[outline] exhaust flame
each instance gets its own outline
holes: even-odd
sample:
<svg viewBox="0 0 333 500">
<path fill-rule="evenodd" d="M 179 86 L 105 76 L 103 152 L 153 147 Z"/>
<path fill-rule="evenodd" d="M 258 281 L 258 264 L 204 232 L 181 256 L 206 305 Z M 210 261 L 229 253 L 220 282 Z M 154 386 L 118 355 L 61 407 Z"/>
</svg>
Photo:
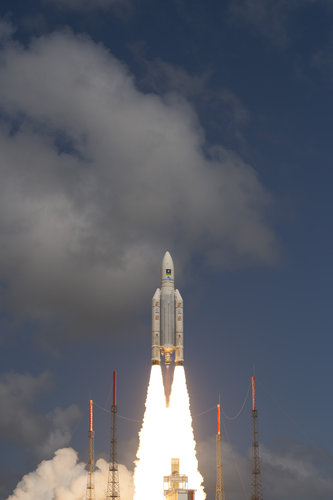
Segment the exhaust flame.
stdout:
<svg viewBox="0 0 333 500">
<path fill-rule="evenodd" d="M 188 481 L 189 489 L 196 489 L 195 500 L 204 500 L 206 496 L 202 487 L 203 478 L 198 469 L 198 462 L 196 454 L 196 446 L 192 424 L 192 419 L 190 411 L 190 401 L 186 381 L 184 366 L 175 366 L 174 375 L 169 406 L 169 417 L 172 430 L 170 432 L 172 435 L 172 447 L 171 451 L 172 457 L 176 457 L 180 459 L 180 472 L 188 476 Z"/>
<path fill-rule="evenodd" d="M 155 364 L 152 369 L 148 388 L 145 413 L 141 430 L 139 434 L 140 441 L 137 456 L 134 478 L 135 491 L 134 500 L 163 500 L 163 476 L 170 475 L 171 458 L 180 458 L 180 473 L 188 475 L 188 488 L 196 490 L 195 500 L 204 500 L 206 496 L 202 484 L 203 479 L 198 469 L 198 463 L 195 449 L 196 447 L 192 425 L 192 418 L 190 412 L 190 403 L 187 388 L 184 368 L 180 366 L 175 367 L 174 375 L 168 408 L 166 402 L 161 367 Z"/>
<path fill-rule="evenodd" d="M 165 432 L 166 422 L 166 411 L 163 381 L 161 369 L 160 365 L 153 365 L 151 371 L 147 395 L 145 412 L 142 427 L 139 436 L 140 441 L 137 456 L 134 478 L 135 489 L 134 500 L 156 500 L 163 499 L 163 476 L 165 473 L 164 446 L 167 432 Z"/>
</svg>

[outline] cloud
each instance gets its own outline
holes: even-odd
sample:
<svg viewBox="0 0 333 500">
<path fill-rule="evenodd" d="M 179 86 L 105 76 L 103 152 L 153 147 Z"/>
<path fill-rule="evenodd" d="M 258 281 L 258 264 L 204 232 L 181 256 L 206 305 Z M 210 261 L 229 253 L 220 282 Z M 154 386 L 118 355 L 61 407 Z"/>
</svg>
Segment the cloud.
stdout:
<svg viewBox="0 0 333 500">
<path fill-rule="evenodd" d="M 0 53 L 0 149 L 0 272 L 5 306 L 17 315 L 56 325 L 60 335 L 71 337 L 122 331 L 142 310 L 158 277 L 161 257 L 167 248 L 173 253 L 179 270 L 192 254 L 198 254 L 212 266 L 226 267 L 237 264 L 272 263 L 277 257 L 277 244 L 267 216 L 273 201 L 254 170 L 235 154 L 220 146 L 212 147 L 207 143 L 193 106 L 177 95 L 162 96 L 138 91 L 130 71 L 100 44 L 96 44 L 88 38 L 65 31 L 33 39 L 28 47 L 9 42 Z"/>
<path fill-rule="evenodd" d="M 77 452 L 70 448 L 58 449 L 51 460 L 44 461 L 39 464 L 36 470 L 24 476 L 7 500 L 82 500 L 85 496 L 87 481 L 87 473 L 85 470 L 85 464 L 78 462 Z M 105 494 L 108 475 L 108 464 L 103 459 L 99 459 L 96 463 L 96 469 L 94 477 L 96 500 L 101 500 L 105 498 Z M 133 492 L 132 473 L 124 466 L 119 464 L 119 478 L 121 498 L 125 500 L 132 500 L 133 496 Z"/>
<path fill-rule="evenodd" d="M 278 500 L 282 498 L 292 498 L 296 500 L 313 500 L 313 498 L 324 500 L 331 500 L 333 491 L 333 484 L 331 473 L 333 458 L 323 448 L 306 446 L 286 441 L 279 449 L 269 450 L 261 446 L 260 450 L 264 498 L 268 500 Z M 42 462 L 35 471 L 25 475 L 7 500 L 78 500 L 84 497 L 87 480 L 87 475 L 84 464 L 78 462 L 77 454 L 72 448 L 58 449 L 53 458 Z M 250 456 L 244 457 L 229 443 L 223 442 L 222 447 L 224 484 L 226 495 L 230 500 L 235 500 L 248 495 L 251 478 L 251 461 Z M 204 475 L 206 492 L 212 496 L 215 491 L 216 466 L 215 459 L 215 437 L 212 436 L 205 441 L 198 444 L 199 466 Z M 96 461 L 95 482 L 96 500 L 102 500 L 105 496 L 108 473 L 108 463 L 102 459 Z M 133 486 L 132 473 L 123 465 L 119 465 L 120 490 L 121 496 L 124 500 L 131 500 L 133 495 Z"/>
<path fill-rule="evenodd" d="M 28 374 L 20 374 L 12 372 L 1 375 L 0 380 L 0 399 L 2 403 L 0 417 L 0 439 L 21 445 L 27 450 L 34 453 L 38 458 L 49 457 L 56 449 L 69 443 L 71 438 L 71 429 L 80 416 L 80 411 L 76 405 L 72 405 L 65 409 L 59 407 L 45 415 L 36 411 L 33 407 L 37 396 L 50 390 L 52 383 L 51 375 L 45 372 L 36 377 Z"/>
<path fill-rule="evenodd" d="M 144 53 L 144 47 L 139 45 L 132 45 L 132 49 L 137 61 L 143 69 L 143 75 L 140 79 L 140 84 L 145 90 L 154 92 L 161 95 L 165 95 L 174 92 L 196 103 L 197 109 L 200 105 L 207 112 L 212 114 L 214 110 L 219 110 L 219 117 L 220 121 L 225 120 L 237 126 L 246 124 L 249 119 L 249 113 L 236 95 L 229 89 L 220 87 L 216 88 L 213 83 L 214 71 L 208 70 L 201 74 L 189 74 L 183 67 L 172 64 L 158 58 L 151 60 L 147 59 Z"/>
<path fill-rule="evenodd" d="M 14 32 L 15 32 L 15 28 L 11 22 L 10 24 L 10 22 L 0 18 L 0 42 L 3 42 L 11 38 Z"/>
<path fill-rule="evenodd" d="M 292 442 L 285 442 L 276 449 L 272 450 L 262 447 L 261 452 L 263 476 L 263 481 L 266 491 L 270 493 L 272 500 L 283 498 L 291 498 L 303 500 L 312 500 L 313 498 L 325 500 L 330 500 L 333 496 L 333 481 L 331 472 L 333 465 L 333 458 L 325 449 L 315 446 L 307 446 Z"/>
<path fill-rule="evenodd" d="M 312 67 L 316 69 L 321 71 L 324 76 L 329 77 L 331 81 L 333 78 L 333 36 L 320 50 L 316 51 L 312 57 Z"/>
<path fill-rule="evenodd" d="M 44 4 L 45 3 L 51 4 L 60 9 L 73 10 L 80 11 L 109 9 L 110 7 L 129 6 L 130 4 L 130 0 L 43 0 Z"/>
<path fill-rule="evenodd" d="M 322 0 L 231 0 L 230 5 L 230 17 L 231 21 L 247 25 L 252 31 L 261 35 L 270 40 L 275 45 L 279 47 L 284 47 L 288 45 L 290 41 L 290 14 L 294 11 L 303 7 L 309 4 L 315 3 Z"/>
<path fill-rule="evenodd" d="M 40 34 L 49 31 L 49 26 L 46 17 L 43 13 L 39 11 L 25 16 L 22 16 L 19 21 L 19 27 L 24 31 L 30 33 L 36 33 Z"/>
<path fill-rule="evenodd" d="M 281 440 L 278 447 L 271 449 L 260 445 L 261 480 L 263 489 L 263 497 L 268 500 L 278 500 L 291 497 L 295 500 L 311 500 L 315 499 L 330 500 L 333 496 L 333 483 L 332 474 L 333 458 L 324 448 L 303 445 L 295 442 Z M 248 495 L 251 483 L 251 450 L 249 450 L 248 456 L 244 456 L 228 442 L 222 440 L 223 475 L 226 497 L 231 500 L 237 500 Z M 204 477 L 207 488 L 208 497 L 212 497 L 214 493 L 216 474 L 215 449 L 216 445 L 215 437 L 213 436 L 198 444 L 199 465 Z"/>
</svg>

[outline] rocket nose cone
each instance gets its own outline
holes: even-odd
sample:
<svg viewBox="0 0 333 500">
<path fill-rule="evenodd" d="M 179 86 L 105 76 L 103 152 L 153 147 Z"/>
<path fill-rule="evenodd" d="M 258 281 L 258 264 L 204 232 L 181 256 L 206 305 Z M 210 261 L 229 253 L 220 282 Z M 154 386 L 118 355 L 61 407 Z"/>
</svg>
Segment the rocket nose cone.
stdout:
<svg viewBox="0 0 333 500">
<path fill-rule="evenodd" d="M 170 253 L 168 252 L 170 251 L 166 251 L 163 258 L 162 263 L 162 268 L 172 268 L 173 270 L 174 264 L 173 266 L 173 261 Z"/>
<path fill-rule="evenodd" d="M 170 283 L 168 284 L 174 283 L 174 266 L 172 258 L 169 252 L 167 250 L 165 254 L 162 261 L 161 274 L 162 285 Z"/>
<path fill-rule="evenodd" d="M 166 251 L 163 258 L 162 262 L 171 262 L 173 265 L 173 261 L 171 255 L 169 251 Z"/>
</svg>

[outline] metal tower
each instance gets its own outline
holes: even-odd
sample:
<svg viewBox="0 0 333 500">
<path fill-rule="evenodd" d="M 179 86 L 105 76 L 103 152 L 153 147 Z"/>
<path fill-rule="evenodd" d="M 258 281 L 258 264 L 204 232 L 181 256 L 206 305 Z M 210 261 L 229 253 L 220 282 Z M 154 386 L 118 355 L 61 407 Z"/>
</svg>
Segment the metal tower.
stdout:
<svg viewBox="0 0 333 500">
<path fill-rule="evenodd" d="M 222 462 L 222 448 L 221 444 L 222 440 L 220 429 L 220 404 L 217 404 L 217 424 L 216 447 L 216 469 L 217 473 L 216 480 L 216 493 L 215 500 L 225 500 L 225 495 L 223 479 Z"/>
<path fill-rule="evenodd" d="M 93 418 L 93 402 L 94 401 L 90 400 L 90 423 L 88 436 L 89 438 L 89 451 L 88 474 L 87 485 L 86 496 L 86 500 L 95 500 L 94 474 L 94 441 Z"/>
<path fill-rule="evenodd" d="M 111 410 L 111 432 L 110 455 L 110 460 L 108 478 L 107 491 L 106 496 L 106 500 L 120 500 L 119 478 L 117 456 L 117 416 L 116 393 L 116 370 L 113 373 L 113 402 Z"/>
<path fill-rule="evenodd" d="M 255 380 L 256 378 L 252 375 L 252 410 L 253 432 L 252 459 L 253 459 L 252 478 L 252 491 L 251 500 L 263 500 L 262 494 L 261 477 L 260 467 L 259 448 L 258 436 L 257 423 L 257 418 L 258 416 L 256 406 Z"/>
</svg>

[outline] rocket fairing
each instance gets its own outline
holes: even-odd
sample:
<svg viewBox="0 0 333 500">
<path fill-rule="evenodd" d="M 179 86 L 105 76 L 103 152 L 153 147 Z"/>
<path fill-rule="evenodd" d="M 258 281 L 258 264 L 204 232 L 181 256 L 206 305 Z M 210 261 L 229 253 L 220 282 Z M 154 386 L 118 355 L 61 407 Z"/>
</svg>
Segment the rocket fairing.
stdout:
<svg viewBox="0 0 333 500">
<path fill-rule="evenodd" d="M 152 364 L 160 364 L 161 353 L 164 356 L 166 365 L 170 365 L 173 351 L 175 351 L 175 361 L 176 365 L 184 365 L 183 348 L 183 301 L 179 291 L 174 289 L 174 263 L 168 250 L 163 257 L 161 271 L 161 289 L 157 288 L 152 300 Z"/>
</svg>

